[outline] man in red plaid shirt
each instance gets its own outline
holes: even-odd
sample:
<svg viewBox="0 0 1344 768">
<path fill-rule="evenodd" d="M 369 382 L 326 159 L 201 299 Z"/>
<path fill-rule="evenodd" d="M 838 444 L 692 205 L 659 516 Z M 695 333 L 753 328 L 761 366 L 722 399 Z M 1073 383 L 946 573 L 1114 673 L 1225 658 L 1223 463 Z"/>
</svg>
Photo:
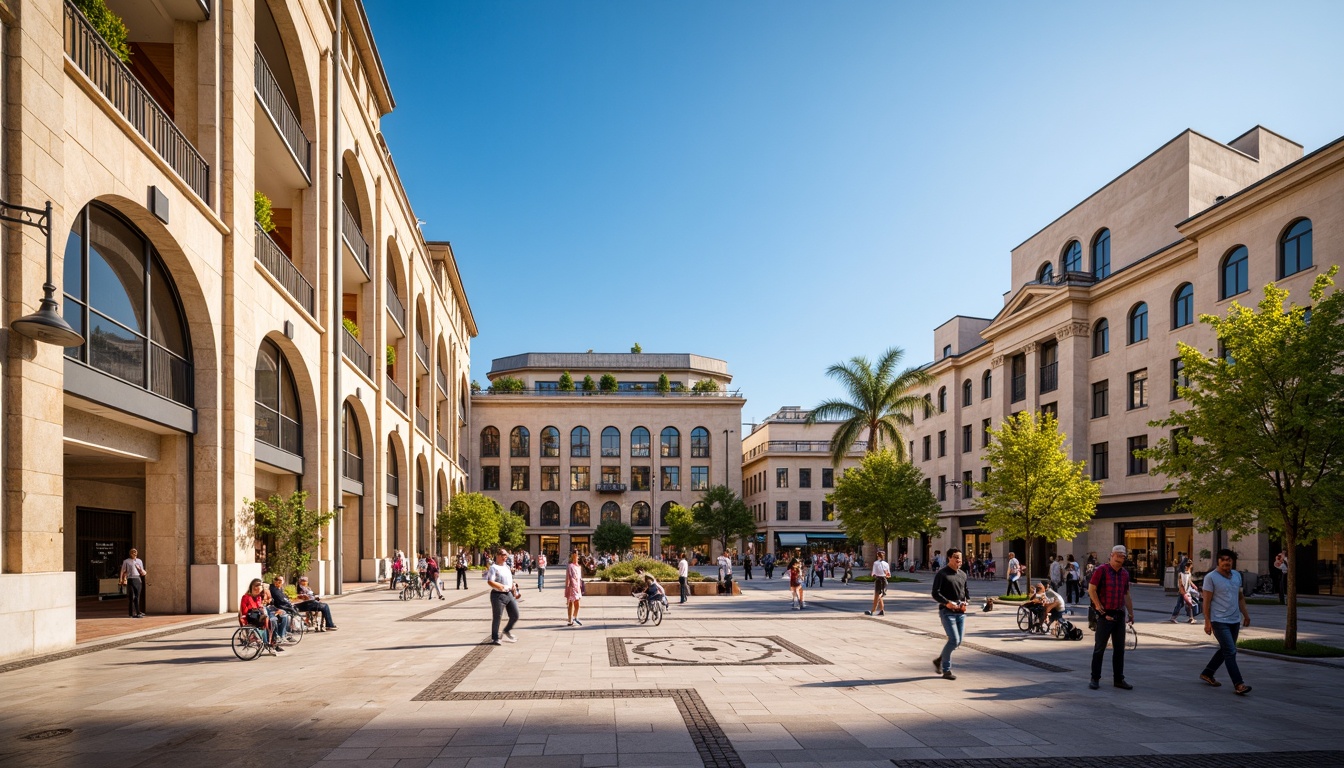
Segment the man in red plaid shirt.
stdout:
<svg viewBox="0 0 1344 768">
<path fill-rule="evenodd" d="M 1134 688 L 1124 679 L 1124 654 L 1126 623 L 1133 624 L 1134 614 L 1130 592 L 1130 574 L 1124 567 L 1128 552 L 1123 545 L 1116 545 L 1112 550 L 1108 564 L 1095 568 L 1090 580 L 1089 591 L 1091 602 L 1097 613 L 1095 641 L 1091 667 L 1090 689 L 1098 690 L 1105 649 L 1109 639 L 1112 646 L 1113 683 L 1115 687 L 1127 690 Z"/>
</svg>

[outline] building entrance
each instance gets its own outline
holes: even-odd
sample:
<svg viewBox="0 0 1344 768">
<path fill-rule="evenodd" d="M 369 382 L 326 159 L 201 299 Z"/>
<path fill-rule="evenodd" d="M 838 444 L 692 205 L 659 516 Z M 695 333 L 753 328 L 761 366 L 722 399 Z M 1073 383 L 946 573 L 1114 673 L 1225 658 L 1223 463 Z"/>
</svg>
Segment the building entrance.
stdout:
<svg viewBox="0 0 1344 768">
<path fill-rule="evenodd" d="M 77 571 L 77 596 L 92 596 L 104 593 L 117 593 L 120 567 L 132 546 L 133 512 L 79 507 L 76 511 Z"/>
</svg>

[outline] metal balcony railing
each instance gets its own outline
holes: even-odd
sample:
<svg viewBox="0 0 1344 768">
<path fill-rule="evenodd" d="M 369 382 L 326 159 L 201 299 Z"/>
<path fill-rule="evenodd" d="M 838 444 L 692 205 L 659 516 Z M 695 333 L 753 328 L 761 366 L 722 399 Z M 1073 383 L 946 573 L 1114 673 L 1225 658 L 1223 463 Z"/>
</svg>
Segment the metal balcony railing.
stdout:
<svg viewBox="0 0 1344 768">
<path fill-rule="evenodd" d="M 342 326 L 342 351 L 345 356 L 370 378 L 372 378 L 372 357 L 362 346 L 358 340 Z"/>
<path fill-rule="evenodd" d="M 1015 403 L 1026 399 L 1026 373 L 1018 374 L 1012 376 L 1011 389 L 1011 401 Z"/>
<path fill-rule="evenodd" d="M 415 347 L 417 356 L 420 361 L 427 369 L 429 356 L 427 344 L 424 340 L 417 335 L 415 338 Z"/>
<path fill-rule="evenodd" d="M 395 287 L 389 279 L 386 283 L 387 305 L 388 311 L 398 326 L 404 331 L 405 327 L 405 308 L 396 291 Z"/>
<path fill-rule="evenodd" d="M 596 486 L 596 493 L 617 494 L 626 492 L 627 486 L 622 483 L 598 483 Z"/>
<path fill-rule="evenodd" d="M 458 463 L 459 467 L 465 472 L 467 472 L 469 468 L 468 462 L 467 458 L 463 455 L 459 454 Z"/>
<path fill-rule="evenodd" d="M 151 146 L 154 150 L 206 204 L 210 203 L 210 168 L 204 159 L 138 80 L 73 4 L 67 0 L 64 4 L 64 32 L 65 54 L 94 84 L 113 106 Z"/>
<path fill-rule="evenodd" d="M 307 180 L 311 181 L 311 142 L 303 130 L 299 119 L 283 94 L 275 77 L 258 47 L 254 47 L 255 56 L 254 77 L 254 86 L 258 98 Z"/>
<path fill-rule="evenodd" d="M 259 225 L 255 225 L 255 256 L 258 261 L 311 316 L 315 313 L 315 291 L 312 285 L 289 259 L 271 237 Z"/>
<path fill-rule="evenodd" d="M 366 276 L 370 275 L 370 248 L 358 224 L 358 220 L 350 210 L 348 206 L 342 203 L 342 236 L 355 255 Z"/>
<path fill-rule="evenodd" d="M 757 456 L 771 452 L 800 452 L 829 453 L 832 449 L 832 443 L 828 441 L 799 441 L 777 440 L 767 442 L 756 446 L 744 453 L 744 460 L 749 460 Z M 856 441 L 850 448 L 849 454 L 858 454 L 866 452 L 868 443 L 864 441 Z"/>
<path fill-rule="evenodd" d="M 1044 393 L 1054 391 L 1058 388 L 1058 362 L 1053 362 L 1040 367 L 1040 391 Z"/>
<path fill-rule="evenodd" d="M 428 417 L 422 412 L 417 409 L 415 419 L 417 429 L 423 434 L 427 436 L 430 434 Z"/>
<path fill-rule="evenodd" d="M 349 479 L 359 482 L 363 482 L 363 462 L 362 457 L 344 450 L 342 466 L 343 476 Z"/>
<path fill-rule="evenodd" d="M 449 452 L 449 446 L 447 437 L 440 433 L 436 434 L 436 445 L 439 450 L 447 456 Z"/>
<path fill-rule="evenodd" d="M 394 497 L 399 497 L 399 477 L 396 475 L 388 474 L 386 477 L 386 495 Z"/>
<path fill-rule="evenodd" d="M 445 373 L 441 367 L 436 370 L 436 379 L 439 390 L 443 395 L 448 396 L 447 378 Z"/>
<path fill-rule="evenodd" d="M 399 410 L 402 414 L 407 414 L 407 395 L 390 376 L 386 376 L 387 398 L 391 404 Z"/>
</svg>

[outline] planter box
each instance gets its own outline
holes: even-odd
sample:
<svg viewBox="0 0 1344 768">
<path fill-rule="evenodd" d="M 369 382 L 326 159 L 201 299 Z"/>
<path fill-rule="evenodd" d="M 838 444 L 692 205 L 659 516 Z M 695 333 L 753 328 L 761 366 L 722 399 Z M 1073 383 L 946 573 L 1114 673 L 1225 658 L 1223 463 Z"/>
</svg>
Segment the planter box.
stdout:
<svg viewBox="0 0 1344 768">
<path fill-rule="evenodd" d="M 617 582 L 585 581 L 587 593 L 585 597 L 609 596 L 630 597 L 631 584 L 627 582 Z M 705 582 L 690 582 L 690 595 L 695 596 L 717 596 L 717 582 L 713 581 Z M 680 597 L 680 585 L 676 582 L 663 585 L 669 597 Z M 736 581 L 733 581 L 733 595 L 741 595 L 740 587 Z"/>
</svg>

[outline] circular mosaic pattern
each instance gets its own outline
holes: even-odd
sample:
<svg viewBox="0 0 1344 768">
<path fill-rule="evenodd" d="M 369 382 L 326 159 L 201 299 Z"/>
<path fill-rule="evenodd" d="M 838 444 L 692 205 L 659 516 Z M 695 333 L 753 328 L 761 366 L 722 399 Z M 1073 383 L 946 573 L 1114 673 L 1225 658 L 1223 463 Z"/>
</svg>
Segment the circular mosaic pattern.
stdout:
<svg viewBox="0 0 1344 768">
<path fill-rule="evenodd" d="M 747 664 L 765 662 L 785 650 L 767 639 L 742 638 L 709 639 L 705 638 L 666 638 L 633 643 L 629 649 L 630 656 L 671 663 L 694 664 Z"/>
</svg>

